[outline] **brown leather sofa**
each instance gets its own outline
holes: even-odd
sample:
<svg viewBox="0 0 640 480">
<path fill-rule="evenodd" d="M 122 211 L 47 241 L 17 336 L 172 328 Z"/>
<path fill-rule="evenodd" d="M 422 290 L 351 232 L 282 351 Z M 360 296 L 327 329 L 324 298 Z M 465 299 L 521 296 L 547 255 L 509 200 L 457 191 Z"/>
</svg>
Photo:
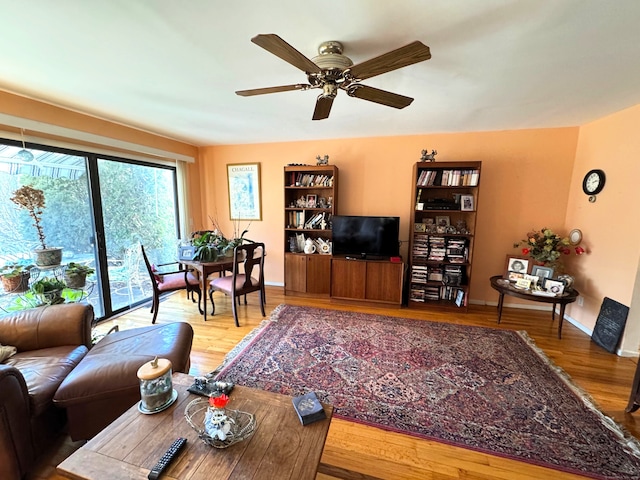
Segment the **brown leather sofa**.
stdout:
<svg viewBox="0 0 640 480">
<path fill-rule="evenodd" d="M 25 476 L 35 459 L 64 426 L 73 440 L 90 439 L 140 399 L 139 382 L 136 374 L 139 367 L 156 356 L 169 359 L 174 372 L 188 373 L 194 329 L 187 323 L 178 322 L 131 329 L 109 334 L 91 347 L 91 327 L 94 317 L 92 306 L 79 304 L 62 304 L 23 311 L 0 318 L 0 344 L 16 346 L 18 352 L 0 364 L 0 480 L 17 480 Z"/>
<path fill-rule="evenodd" d="M 92 306 L 77 304 L 45 306 L 22 311 L 0 318 L 0 344 L 15 346 L 18 352 L 0 364 L 0 479 L 13 480 L 24 476 L 35 460 L 65 423 L 66 419 L 65 411 L 55 407 L 52 400 L 56 391 L 63 381 L 87 354 L 91 345 L 91 326 L 94 316 Z"/>
</svg>

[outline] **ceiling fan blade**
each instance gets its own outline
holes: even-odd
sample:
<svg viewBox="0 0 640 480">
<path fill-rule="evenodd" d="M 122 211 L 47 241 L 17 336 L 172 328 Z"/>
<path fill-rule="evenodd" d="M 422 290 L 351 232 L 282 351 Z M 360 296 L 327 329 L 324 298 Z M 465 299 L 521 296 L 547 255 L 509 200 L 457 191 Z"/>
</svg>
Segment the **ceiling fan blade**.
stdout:
<svg viewBox="0 0 640 480">
<path fill-rule="evenodd" d="M 236 91 L 235 94 L 242 96 L 250 96 L 282 92 L 286 91 L 297 90 L 305 90 L 312 87 L 311 85 L 305 84 L 296 84 L 290 85 L 263 88 L 244 90 Z"/>
<path fill-rule="evenodd" d="M 321 69 L 313 62 L 290 45 L 276 34 L 259 34 L 251 39 L 252 42 L 268 51 L 301 70 L 307 73 L 321 73 Z"/>
<path fill-rule="evenodd" d="M 312 120 L 320 120 L 328 118 L 335 97 L 326 96 L 320 95 L 317 100 L 313 115 Z"/>
<path fill-rule="evenodd" d="M 400 68 L 427 60 L 431 58 L 429 47 L 418 41 L 412 43 L 358 64 L 350 68 L 351 76 L 358 80 L 362 80 Z"/>
<path fill-rule="evenodd" d="M 356 84 L 347 90 L 347 94 L 350 96 L 366 100 L 380 104 L 396 108 L 401 109 L 411 104 L 414 99 L 412 98 L 390 92 L 372 87 Z"/>
</svg>

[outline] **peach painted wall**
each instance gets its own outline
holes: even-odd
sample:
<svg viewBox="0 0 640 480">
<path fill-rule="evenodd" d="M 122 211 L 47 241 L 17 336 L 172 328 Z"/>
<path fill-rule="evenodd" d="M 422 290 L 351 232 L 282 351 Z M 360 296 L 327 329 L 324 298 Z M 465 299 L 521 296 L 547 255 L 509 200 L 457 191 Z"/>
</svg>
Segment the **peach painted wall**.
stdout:
<svg viewBox="0 0 640 480">
<path fill-rule="evenodd" d="M 290 163 L 315 164 L 315 156 L 328 154 L 330 163 L 339 167 L 339 213 L 359 215 L 391 215 L 401 217 L 402 256 L 406 259 L 410 226 L 409 214 L 413 204 L 411 182 L 413 165 L 419 158 L 422 149 L 438 149 L 437 161 L 456 161 L 479 160 L 483 162 L 470 300 L 475 302 L 496 304 L 498 294 L 489 287 L 488 277 L 503 272 L 506 254 L 519 252 L 512 245 L 533 228 L 550 227 L 562 233 L 572 178 L 574 158 L 579 128 L 560 128 L 414 136 L 363 138 L 250 145 L 216 146 L 201 148 L 199 181 L 202 192 L 202 216 L 194 221 L 197 228 L 209 225 L 208 216 L 217 217 L 224 230 L 230 230 L 226 176 L 226 165 L 232 163 L 261 162 L 263 221 L 251 223 L 249 238 L 266 242 L 268 253 L 265 279 L 272 284 L 283 284 L 284 247 L 283 180 L 283 167 Z"/>
<path fill-rule="evenodd" d="M 621 348 L 625 353 L 636 354 L 640 340 L 640 320 L 637 313 L 640 302 L 640 251 L 638 244 L 640 226 L 633 194 L 640 167 L 637 160 L 640 144 L 636 126 L 640 120 L 640 105 L 577 128 L 522 130 L 415 136 L 209 147 L 201 148 L 5 92 L 0 92 L 0 113 L 192 156 L 198 155 L 197 163 L 187 166 L 191 228 L 210 227 L 209 215 L 218 219 L 226 233 L 234 229 L 229 220 L 226 169 L 228 163 L 260 162 L 262 167 L 263 221 L 252 223 L 248 237 L 266 242 L 268 247 L 267 282 L 274 284 L 283 284 L 283 182 L 282 167 L 288 163 L 315 163 L 316 155 L 330 155 L 330 161 L 340 168 L 339 213 L 397 215 L 401 217 L 402 255 L 406 259 L 411 204 L 411 172 L 423 148 L 438 149 L 438 161 L 482 160 L 483 166 L 471 300 L 478 303 L 496 304 L 497 295 L 488 285 L 487 277 L 503 272 L 505 254 L 517 252 L 511 245 L 530 229 L 548 226 L 562 233 L 581 227 L 589 255 L 571 258 L 567 271 L 576 275 L 576 285 L 585 298 L 584 306 L 570 305 L 566 313 L 589 331 L 593 328 L 603 297 L 607 296 L 632 307 Z M 590 168 L 603 168 L 607 174 L 607 185 L 595 204 L 589 204 L 581 190 L 582 177 Z"/>
<path fill-rule="evenodd" d="M 637 127 L 640 123 L 640 104 L 583 126 L 580 130 L 570 195 L 565 223 L 568 228 L 581 228 L 589 254 L 582 257 L 574 258 L 572 263 L 576 276 L 576 288 L 585 296 L 584 307 L 572 304 L 566 313 L 592 331 L 595 324 L 603 298 L 608 297 L 628 306 L 632 306 L 640 258 L 640 216 L 638 209 L 637 189 L 640 176 L 640 138 Z M 620 349 L 627 354 L 637 354 L 640 342 L 640 314 L 632 309 L 629 315 Z M 598 195 L 596 203 L 589 203 L 582 191 L 582 179 L 590 169 L 604 169 L 606 176 L 605 189 Z"/>
</svg>

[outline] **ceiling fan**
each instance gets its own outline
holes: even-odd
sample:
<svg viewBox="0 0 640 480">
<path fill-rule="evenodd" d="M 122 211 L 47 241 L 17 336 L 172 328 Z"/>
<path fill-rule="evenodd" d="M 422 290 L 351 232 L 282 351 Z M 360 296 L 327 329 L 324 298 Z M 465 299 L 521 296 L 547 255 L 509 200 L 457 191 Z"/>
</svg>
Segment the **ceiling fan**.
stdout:
<svg viewBox="0 0 640 480">
<path fill-rule="evenodd" d="M 322 93 L 318 96 L 312 119 L 319 120 L 328 118 L 334 100 L 339 89 L 344 90 L 349 96 L 400 109 L 412 104 L 413 98 L 360 84 L 360 81 L 400 68 L 431 59 L 429 47 L 418 41 L 355 65 L 350 59 L 342 54 L 343 48 L 342 43 L 335 41 L 323 42 L 318 49 L 319 55 L 309 59 L 275 34 L 259 34 L 251 39 L 252 42 L 301 70 L 305 72 L 309 83 L 236 91 L 237 96 L 251 96 L 295 90 L 321 89 Z"/>
</svg>

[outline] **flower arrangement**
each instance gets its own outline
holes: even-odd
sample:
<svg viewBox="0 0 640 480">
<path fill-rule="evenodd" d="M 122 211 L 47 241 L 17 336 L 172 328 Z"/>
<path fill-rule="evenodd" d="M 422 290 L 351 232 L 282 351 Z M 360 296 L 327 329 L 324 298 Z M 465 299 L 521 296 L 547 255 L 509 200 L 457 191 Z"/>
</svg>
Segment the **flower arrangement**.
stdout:
<svg viewBox="0 0 640 480">
<path fill-rule="evenodd" d="M 522 254 L 528 256 L 534 260 L 549 265 L 559 264 L 561 255 L 567 255 L 571 254 L 570 242 L 568 237 L 562 237 L 548 228 L 543 228 L 539 231 L 532 231 L 527 233 L 527 238 L 514 243 L 514 248 L 522 247 Z M 585 249 L 579 245 L 574 248 L 575 254 L 580 255 L 585 253 Z"/>
</svg>

